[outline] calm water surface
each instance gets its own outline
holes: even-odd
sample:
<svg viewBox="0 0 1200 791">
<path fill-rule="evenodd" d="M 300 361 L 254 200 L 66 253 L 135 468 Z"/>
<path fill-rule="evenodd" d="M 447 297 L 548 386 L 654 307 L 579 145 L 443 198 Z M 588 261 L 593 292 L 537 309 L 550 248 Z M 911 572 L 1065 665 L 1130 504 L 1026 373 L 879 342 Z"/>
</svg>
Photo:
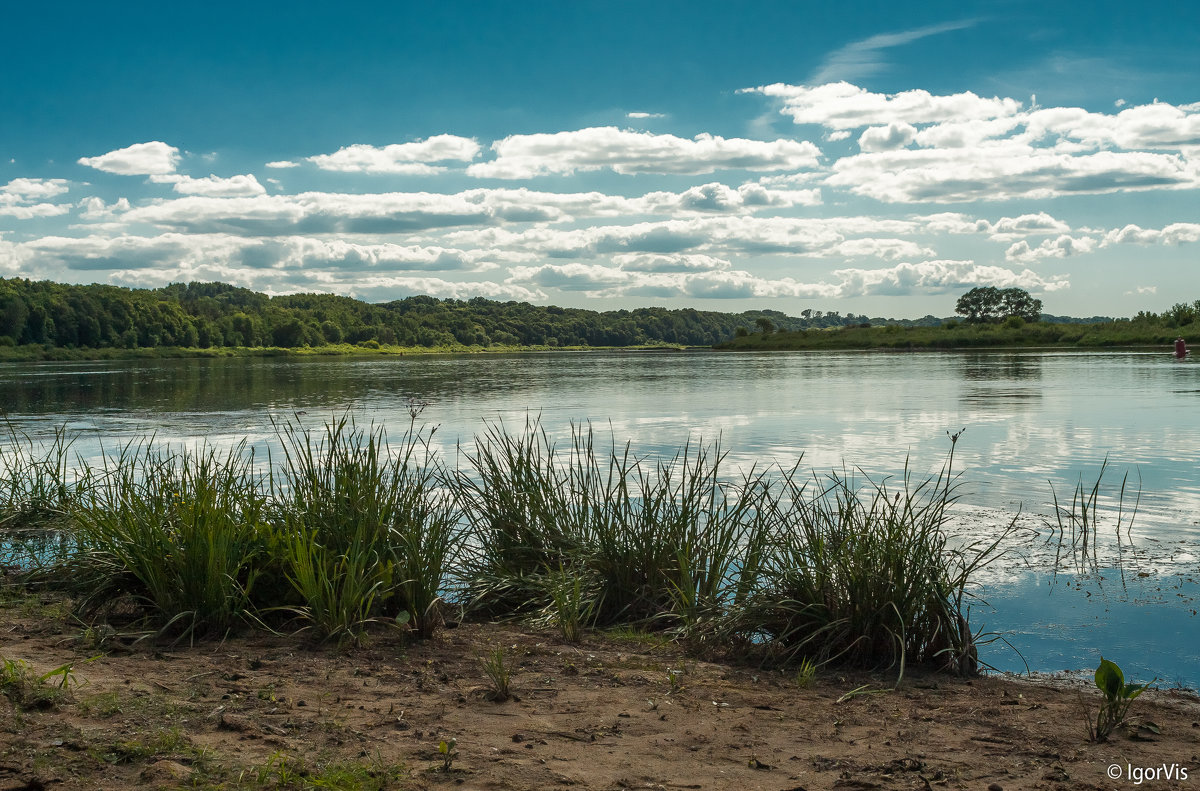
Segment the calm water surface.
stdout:
<svg viewBox="0 0 1200 791">
<path fill-rule="evenodd" d="M 1161 353 L 1117 352 L 934 353 L 563 353 L 502 356 L 345 359 L 166 360 L 0 366 L 0 403 L 20 429 L 39 437 L 64 424 L 83 431 L 74 448 L 88 458 L 129 438 L 155 433 L 161 442 L 226 444 L 245 439 L 263 448 L 274 443 L 270 418 L 299 417 L 314 426 L 345 409 L 398 433 L 409 424 L 408 398 L 429 402 L 420 420 L 439 427 L 435 436 L 448 460 L 492 419 L 518 430 L 531 415 L 557 436 L 568 438 L 571 424 L 586 423 L 647 453 L 670 453 L 688 438 L 720 441 L 736 465 L 797 460 L 818 471 L 844 468 L 874 477 L 902 473 L 906 462 L 921 475 L 939 470 L 950 447 L 947 433 L 967 429 L 957 444 L 954 468 L 963 474 L 963 511 L 976 532 L 994 531 L 998 512 L 1026 514 L 1023 523 L 1042 534 L 980 580 L 988 606 L 976 606 L 972 622 L 1004 633 L 1021 655 L 997 643 L 984 649 L 984 659 L 1003 669 L 1052 671 L 1094 668 L 1101 652 L 1138 676 L 1196 686 L 1200 681 L 1200 584 L 1200 364 Z M 1054 569 L 1054 552 L 1044 544 L 1052 489 L 1067 497 L 1081 478 L 1091 487 L 1107 457 L 1104 489 L 1115 497 L 1123 475 L 1142 493 L 1128 548 L 1108 539 L 1102 551 L 1125 558 L 1125 575 L 1116 567 L 1077 574 Z M 971 506 L 992 509 L 982 519 Z"/>
</svg>

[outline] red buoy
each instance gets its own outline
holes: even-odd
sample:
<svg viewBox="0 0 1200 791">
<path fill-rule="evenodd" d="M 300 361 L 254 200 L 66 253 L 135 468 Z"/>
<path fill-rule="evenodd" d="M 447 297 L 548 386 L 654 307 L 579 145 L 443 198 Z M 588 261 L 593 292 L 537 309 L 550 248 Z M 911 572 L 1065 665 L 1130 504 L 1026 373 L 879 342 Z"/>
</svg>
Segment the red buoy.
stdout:
<svg viewBox="0 0 1200 791">
<path fill-rule="evenodd" d="M 1174 346 L 1175 351 L 1174 351 L 1176 359 L 1182 359 L 1186 357 L 1188 352 L 1184 339 L 1181 337 L 1176 340 Z"/>
</svg>

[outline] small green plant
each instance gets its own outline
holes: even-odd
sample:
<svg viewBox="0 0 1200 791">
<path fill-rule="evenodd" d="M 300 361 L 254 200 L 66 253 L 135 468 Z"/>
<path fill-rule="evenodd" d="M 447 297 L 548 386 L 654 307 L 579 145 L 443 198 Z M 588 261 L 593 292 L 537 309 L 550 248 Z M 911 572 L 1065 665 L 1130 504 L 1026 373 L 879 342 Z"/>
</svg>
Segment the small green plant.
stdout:
<svg viewBox="0 0 1200 791">
<path fill-rule="evenodd" d="M 1156 679 L 1141 685 L 1126 682 L 1123 672 L 1117 664 L 1102 657 L 1095 674 L 1095 684 L 1104 697 L 1093 724 L 1089 716 L 1088 725 L 1089 739 L 1094 742 L 1105 742 L 1113 730 L 1126 722 L 1128 712 L 1133 700 L 1142 694 Z"/>
<path fill-rule="evenodd" d="M 442 758 L 442 764 L 439 770 L 445 773 L 451 772 L 453 761 L 458 757 L 458 753 L 455 749 L 456 745 L 456 738 L 452 738 L 448 740 L 443 740 L 439 743 L 438 752 Z"/>
<path fill-rule="evenodd" d="M 20 659 L 10 659 L 0 656 L 0 692 L 15 705 L 24 709 L 52 708 L 65 695 L 71 684 L 77 683 L 73 670 L 73 663 L 68 663 L 39 675 L 29 663 Z"/>
<path fill-rule="evenodd" d="M 794 678 L 796 684 L 798 688 L 809 688 L 815 679 L 818 667 L 816 663 L 810 658 L 804 658 L 801 662 Z"/>
<path fill-rule="evenodd" d="M 583 631 L 592 621 L 599 597 L 588 591 L 581 574 L 571 572 L 560 563 L 558 569 L 547 574 L 550 602 L 545 609 L 542 620 L 550 622 L 556 626 L 564 640 L 571 643 L 577 643 L 581 640 Z"/>
<path fill-rule="evenodd" d="M 492 689 L 487 696 L 494 702 L 504 702 L 512 698 L 511 687 L 511 668 L 508 664 L 504 647 L 499 647 L 489 652 L 482 660 L 483 668 L 492 685 Z"/>
<path fill-rule="evenodd" d="M 670 694 L 675 694 L 679 692 L 683 689 L 682 678 L 685 674 L 685 670 L 681 669 L 667 669 L 667 677 L 670 688 Z"/>
</svg>

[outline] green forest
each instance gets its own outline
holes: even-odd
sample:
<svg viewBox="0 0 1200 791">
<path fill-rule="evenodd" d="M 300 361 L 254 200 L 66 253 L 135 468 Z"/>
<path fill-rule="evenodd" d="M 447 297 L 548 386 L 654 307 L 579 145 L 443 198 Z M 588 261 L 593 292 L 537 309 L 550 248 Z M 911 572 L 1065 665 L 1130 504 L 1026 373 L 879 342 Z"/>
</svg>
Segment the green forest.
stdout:
<svg viewBox="0 0 1200 791">
<path fill-rule="evenodd" d="M 536 347 L 714 346 L 741 349 L 832 348 L 937 348 L 990 345 L 1104 345 L 1166 342 L 1183 330 L 1199 333 L 1200 303 L 1180 303 L 1161 314 L 1143 312 L 1129 319 L 1073 319 L 1042 314 L 1037 322 L 1015 315 L 989 322 L 986 315 L 959 321 L 928 316 L 917 319 L 889 319 L 808 309 L 793 317 L 772 309 L 731 313 L 657 307 L 602 311 L 473 298 L 467 301 L 416 296 L 377 305 L 330 294 L 268 295 L 222 283 L 179 283 L 156 289 L 137 289 L 98 284 L 77 285 L 22 279 L 0 279 L 0 357 L 27 359 L 193 352 L 220 353 L 249 349 L 304 350 L 333 353 L 380 348 L 449 351 L 469 349 Z"/>
<path fill-rule="evenodd" d="M 869 317 L 808 310 L 799 318 L 776 311 L 753 311 L 735 314 L 687 309 L 643 308 L 605 312 L 475 298 L 467 301 L 416 296 L 377 305 L 330 294 L 267 295 L 223 283 L 172 284 L 160 289 L 135 289 L 105 285 L 73 285 L 21 279 L 0 279 L 0 346 L 41 347 L 46 350 L 275 347 L 287 349 L 350 346 L 369 348 L 384 346 L 439 348 L 472 347 L 619 347 L 662 344 L 706 347 L 733 338 L 738 329 L 754 328 L 759 320 L 784 329 L 840 326 L 870 321 Z"/>
</svg>

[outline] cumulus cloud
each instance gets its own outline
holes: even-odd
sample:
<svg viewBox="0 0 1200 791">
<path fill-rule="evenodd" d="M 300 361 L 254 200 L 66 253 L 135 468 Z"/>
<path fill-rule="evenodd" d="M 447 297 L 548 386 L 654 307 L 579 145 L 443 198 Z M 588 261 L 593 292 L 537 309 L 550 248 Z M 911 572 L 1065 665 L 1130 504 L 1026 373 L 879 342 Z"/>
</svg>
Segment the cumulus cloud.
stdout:
<svg viewBox="0 0 1200 791">
<path fill-rule="evenodd" d="M 1035 148 L 1016 142 L 1007 142 L 982 149 L 906 149 L 849 156 L 837 161 L 826 184 L 886 202 L 954 202 L 1024 198 L 1042 199 L 1074 194 L 1096 194 L 1119 191 L 1196 187 L 1200 182 L 1197 164 L 1180 156 L 1146 152 L 1117 152 L 1103 151 L 1085 155 L 1075 155 Z"/>
<path fill-rule="evenodd" d="M 1027 241 L 1023 240 L 1015 243 L 1006 250 L 1005 256 L 1007 260 L 1022 263 L 1036 263 L 1044 259 L 1051 258 L 1059 259 L 1092 252 L 1098 245 L 1097 240 L 1090 237 L 1074 237 L 1065 234 L 1053 239 L 1046 239 L 1036 247 L 1031 247 Z"/>
<path fill-rule="evenodd" d="M 68 213 L 70 206 L 65 204 L 52 204 L 46 203 L 23 205 L 6 205 L 0 202 L 0 216 L 5 216 L 17 219 L 29 219 L 59 216 Z"/>
<path fill-rule="evenodd" d="M 185 195 L 194 195 L 208 197 L 252 197 L 266 194 L 266 190 L 252 174 L 234 176 L 226 178 L 211 175 L 201 178 L 195 178 L 185 175 L 171 174 L 169 175 L 152 175 L 149 180 L 155 183 L 172 184 L 175 192 Z"/>
<path fill-rule="evenodd" d="M 861 150 L 867 152 L 888 151 L 906 147 L 916 138 L 917 132 L 916 127 L 904 122 L 899 122 L 881 126 L 868 127 L 861 135 L 858 142 Z"/>
<path fill-rule="evenodd" d="M 66 179 L 42 179 L 16 178 L 0 188 L 0 215 L 20 220 L 58 216 L 65 214 L 71 209 L 68 204 L 54 204 L 44 200 L 56 197 L 70 190 Z"/>
<path fill-rule="evenodd" d="M 179 149 L 159 141 L 135 144 L 94 157 L 85 157 L 78 159 L 77 163 L 106 172 L 124 175 L 162 175 L 174 173 L 180 161 Z"/>
<path fill-rule="evenodd" d="M 874 93 L 844 81 L 810 86 L 777 83 L 743 90 L 782 100 L 781 113 L 790 117 L 798 124 L 817 124 L 834 130 L 847 130 L 870 126 L 885 126 L 892 123 L 922 124 L 973 119 L 990 119 L 1013 115 L 1021 109 L 1021 103 L 1007 98 L 983 98 L 970 91 L 949 95 L 935 95 L 923 90 L 913 90 L 892 94 Z"/>
<path fill-rule="evenodd" d="M 821 203 L 820 189 L 797 190 L 772 188 L 760 183 L 746 183 L 735 189 L 724 184 L 715 182 L 690 188 L 680 193 L 660 192 L 649 193 L 640 199 L 647 213 L 668 213 L 687 212 L 710 213 L 734 213 L 772 208 L 785 208 L 795 206 L 815 206 Z"/>
<path fill-rule="evenodd" d="M 1038 293 L 1054 291 L 1069 287 L 1065 277 L 1044 278 L 1027 269 L 1019 272 L 1000 267 L 979 265 L 971 261 L 935 260 L 876 269 L 842 269 L 834 272 L 835 282 L 804 283 L 788 277 L 770 279 L 739 270 L 719 270 L 692 272 L 648 272 L 595 264 L 574 263 L 513 267 L 507 282 L 607 298 L 636 296 L 676 298 L 731 299 L 760 298 L 843 298 L 880 295 L 933 295 L 957 292 L 976 285 L 996 285 L 1000 287 L 1020 287 Z"/>
<path fill-rule="evenodd" d="M 826 257 L 865 258 L 892 260 L 934 255 L 932 249 L 907 240 L 879 238 L 861 238 L 839 242 L 820 254 Z"/>
<path fill-rule="evenodd" d="M 346 146 L 331 154 L 311 156 L 306 159 L 322 170 L 342 172 L 385 174 L 428 175 L 444 171 L 445 167 L 432 165 L 428 163 L 451 161 L 469 162 L 479 155 L 481 149 L 478 143 L 473 139 L 447 134 L 443 134 L 412 142 L 378 147 L 362 144 Z"/>
<path fill-rule="evenodd" d="M 69 182 L 65 179 L 17 178 L 0 188 L 0 205 L 23 203 L 49 199 L 65 193 L 69 190 Z"/>
<path fill-rule="evenodd" d="M 626 272 L 673 273 L 688 272 L 704 272 L 725 270 L 731 267 L 730 261 L 722 258 L 700 254 L 674 254 L 628 253 L 611 256 L 613 263 Z"/>
<path fill-rule="evenodd" d="M 676 273 L 646 272 L 614 268 L 602 265 L 571 263 L 513 268 L 506 282 L 516 285 L 532 285 L 604 298 L 640 296 L 658 298 L 734 299 L 743 298 L 818 297 L 833 297 L 836 288 L 825 284 L 804 284 L 789 278 L 773 280 L 756 276 L 744 271 L 726 271 L 718 270 Z"/>
<path fill-rule="evenodd" d="M 299 167 L 301 165 L 296 162 L 284 160 L 277 161 L 272 161 L 265 164 L 266 167 L 274 169 L 287 169 Z"/>
<path fill-rule="evenodd" d="M 672 135 L 623 130 L 615 127 L 594 127 L 567 132 L 510 136 L 491 144 L 497 159 L 470 165 L 466 173 L 478 177 L 514 179 L 551 175 L 565 175 L 608 168 L 620 174 L 649 173 L 691 175 L 710 173 L 720 169 L 770 170 L 793 170 L 816 167 L 821 152 L 811 142 L 782 139 L 763 141 L 701 134 L 690 140 Z"/>
<path fill-rule="evenodd" d="M 1070 227 L 1064 222 L 1055 218 L 1044 212 L 1039 212 L 1035 214 L 1025 214 L 1015 217 L 1003 217 L 993 223 L 983 220 L 978 222 L 978 229 L 984 231 L 995 241 L 1008 241 L 1018 236 L 1024 236 L 1038 234 L 1064 234 L 1070 232 Z"/>
<path fill-rule="evenodd" d="M 888 268 L 870 270 L 858 269 L 835 270 L 834 275 L 841 279 L 839 296 L 845 297 L 879 295 L 945 294 L 980 285 L 990 285 L 1002 288 L 1017 287 L 1036 293 L 1057 291 L 1068 287 L 1069 281 L 1064 276 L 1042 277 L 1027 269 L 1017 272 L 1002 267 L 981 265 L 969 260 L 935 260 L 916 263 L 904 263 Z"/>
<path fill-rule="evenodd" d="M 1119 229 L 1112 230 L 1106 233 L 1103 240 L 1103 245 L 1136 243 L 1137 244 L 1174 244 L 1189 243 L 1200 241 L 1200 224 L 1192 223 L 1172 223 L 1160 229 L 1145 229 L 1135 224 L 1129 224 Z"/>
<path fill-rule="evenodd" d="M 456 249 L 437 246 L 404 245 L 391 243 L 355 243 L 342 240 L 301 237 L 250 240 L 232 235 L 167 233 L 149 237 L 137 235 L 68 237 L 45 236 L 16 246 L 24 260 L 40 266 L 50 265 L 78 271 L 118 270 L 123 271 L 169 267 L 183 271 L 202 268 L 209 265 L 243 270 L 260 269 L 355 272 L 480 272 L 498 268 L 490 251 Z"/>
</svg>

